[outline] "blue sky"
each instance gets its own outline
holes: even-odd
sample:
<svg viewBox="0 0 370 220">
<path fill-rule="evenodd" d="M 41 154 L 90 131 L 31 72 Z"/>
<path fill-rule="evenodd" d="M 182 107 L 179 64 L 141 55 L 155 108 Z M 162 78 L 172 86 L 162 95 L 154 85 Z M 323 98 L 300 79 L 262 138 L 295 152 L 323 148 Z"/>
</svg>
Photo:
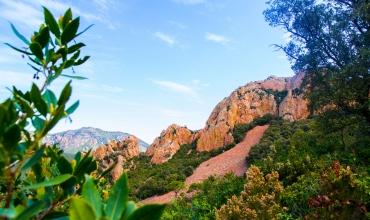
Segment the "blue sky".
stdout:
<svg viewBox="0 0 370 220">
<path fill-rule="evenodd" d="M 293 72 L 287 59 L 283 52 L 276 52 L 272 44 L 285 44 L 288 39 L 283 30 L 270 27 L 264 19 L 262 12 L 267 6 L 264 1 L 258 0 L 159 0 L 155 1 L 127 0 L 76 0 L 72 1 L 56 0 L 24 0 L 20 1 L 0 0 L 0 102 L 11 95 L 6 87 L 15 86 L 24 90 L 30 88 L 34 71 L 27 65 L 28 61 L 2 43 L 6 42 L 18 47 L 26 46 L 11 32 L 9 21 L 25 36 L 30 37 L 34 30 L 37 30 L 43 19 L 42 6 L 46 6 L 57 18 L 71 6 L 74 16 L 81 16 L 81 28 L 94 24 L 86 33 L 77 38 L 77 42 L 83 42 L 88 46 L 83 48 L 82 54 L 91 56 L 90 60 L 75 70 L 80 75 L 90 79 L 82 81 L 73 80 L 73 100 L 80 100 L 80 106 L 72 116 L 73 123 L 61 121 L 52 132 L 75 129 L 85 126 L 97 127 L 109 131 L 121 131 L 133 134 L 150 144 L 159 133 L 173 123 L 184 125 L 193 130 L 204 128 L 205 123 L 216 104 L 238 87 L 252 81 L 264 79 L 271 75 L 280 76 L 292 76 Z M 68 79 L 61 79 L 50 88 L 58 93 Z M 68 68 L 65 73 L 72 73 Z"/>
</svg>

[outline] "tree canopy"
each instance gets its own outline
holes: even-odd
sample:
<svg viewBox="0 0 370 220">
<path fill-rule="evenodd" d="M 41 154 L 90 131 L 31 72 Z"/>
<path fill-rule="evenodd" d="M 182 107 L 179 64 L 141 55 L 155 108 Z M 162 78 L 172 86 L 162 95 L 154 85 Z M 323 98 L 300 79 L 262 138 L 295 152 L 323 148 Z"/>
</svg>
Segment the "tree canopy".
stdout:
<svg viewBox="0 0 370 220">
<path fill-rule="evenodd" d="M 329 106 L 342 116 L 355 118 L 359 121 L 366 121 L 369 125 L 370 119 L 369 99 L 370 79 L 370 36 L 369 32 L 370 24 L 370 1 L 366 0 L 271 0 L 267 3 L 270 7 L 264 11 L 265 18 L 272 27 L 281 27 L 290 34 L 289 42 L 285 45 L 274 45 L 286 53 L 292 65 L 292 69 L 296 72 L 306 71 L 306 75 L 303 85 L 308 91 L 305 96 L 310 100 L 309 107 L 312 112 L 321 111 Z"/>
</svg>

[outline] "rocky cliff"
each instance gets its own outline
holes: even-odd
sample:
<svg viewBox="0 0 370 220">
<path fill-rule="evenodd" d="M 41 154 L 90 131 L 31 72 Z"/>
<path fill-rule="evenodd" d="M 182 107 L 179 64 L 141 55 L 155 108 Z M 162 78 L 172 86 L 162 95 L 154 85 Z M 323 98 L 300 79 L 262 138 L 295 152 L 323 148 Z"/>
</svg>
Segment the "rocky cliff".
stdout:
<svg viewBox="0 0 370 220">
<path fill-rule="evenodd" d="M 123 166 L 126 161 L 131 158 L 140 155 L 140 151 L 139 142 L 135 136 L 131 135 L 126 137 L 124 141 L 119 141 L 111 140 L 107 144 L 100 146 L 95 150 L 91 153 L 96 159 L 99 163 L 99 167 L 100 167 L 99 171 L 101 172 L 108 168 L 114 164 L 117 166 L 112 170 L 110 174 L 114 182 L 120 177 L 123 172 Z"/>
<path fill-rule="evenodd" d="M 146 152 L 146 156 L 152 157 L 152 162 L 157 163 L 162 163 L 167 161 L 172 158 L 172 157 L 177 151 L 181 145 L 191 142 L 192 132 L 185 127 L 181 127 L 175 124 L 171 124 L 167 129 L 162 131 L 160 136 L 155 139 Z"/>
<path fill-rule="evenodd" d="M 275 115 L 281 116 L 285 119 L 293 121 L 307 118 L 309 114 L 306 101 L 303 98 L 303 92 L 300 88 L 304 74 L 303 72 L 292 77 L 278 77 L 272 76 L 264 80 L 252 82 L 238 88 L 229 96 L 216 105 L 209 117 L 204 128 L 192 134 L 188 129 L 176 125 L 172 125 L 162 132 L 160 137 L 156 138 L 154 142 L 149 147 L 146 154 L 148 156 L 152 156 L 152 162 L 157 163 L 163 163 L 172 157 L 179 148 L 181 144 L 188 144 L 197 139 L 197 151 L 209 151 L 226 145 L 233 142 L 232 130 L 236 124 L 243 123 L 249 123 L 255 118 L 269 113 Z"/>
</svg>

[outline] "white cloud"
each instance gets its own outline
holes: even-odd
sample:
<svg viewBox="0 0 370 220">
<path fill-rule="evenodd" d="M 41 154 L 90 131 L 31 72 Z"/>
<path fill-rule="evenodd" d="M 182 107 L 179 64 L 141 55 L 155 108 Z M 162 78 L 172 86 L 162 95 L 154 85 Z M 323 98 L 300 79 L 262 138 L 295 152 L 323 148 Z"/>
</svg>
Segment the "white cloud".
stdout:
<svg viewBox="0 0 370 220">
<path fill-rule="evenodd" d="M 199 96 L 194 90 L 187 86 L 173 82 L 169 81 L 152 81 L 156 84 L 160 86 L 164 89 L 171 91 L 180 93 L 184 95 L 191 100 L 194 100 L 199 103 L 202 104 L 202 102 Z"/>
<path fill-rule="evenodd" d="M 105 18 L 105 20 L 100 16 L 90 13 L 83 12 L 79 8 L 61 1 L 55 0 L 26 0 L 22 2 L 5 0 L 0 0 L 1 5 L 0 10 L 0 18 L 3 18 L 14 23 L 19 23 L 24 24 L 31 29 L 39 28 L 39 25 L 43 23 L 43 10 L 41 6 L 44 6 L 49 9 L 52 13 L 55 12 L 54 16 L 57 16 L 65 12 L 66 9 L 71 8 L 75 17 L 80 16 L 90 22 L 95 21 L 108 22 Z"/>
<path fill-rule="evenodd" d="M 64 13 L 65 10 L 69 8 L 72 8 L 72 12 L 75 14 L 79 15 L 89 21 L 97 20 L 100 21 L 102 20 L 101 17 L 97 16 L 93 14 L 83 12 L 78 8 L 70 4 L 63 3 L 57 0 L 27 0 L 29 3 L 39 7 L 40 5 L 44 6 L 50 10 L 52 10 L 56 11 L 60 13 Z"/>
<path fill-rule="evenodd" d="M 210 84 L 208 83 L 204 84 L 202 84 L 206 87 L 210 86 Z"/>
<path fill-rule="evenodd" d="M 230 40 L 223 36 L 210 33 L 206 33 L 205 38 L 206 40 L 215 42 L 216 43 L 227 44 L 225 43 L 230 42 Z"/>
<path fill-rule="evenodd" d="M 102 89 L 110 92 L 120 92 L 124 91 L 122 88 L 118 87 L 110 86 L 106 85 L 102 85 Z"/>
<path fill-rule="evenodd" d="M 107 1 L 105 0 L 94 0 L 94 1 L 100 8 L 104 10 L 108 10 L 107 3 Z"/>
<path fill-rule="evenodd" d="M 173 2 L 185 4 L 193 4 L 204 3 L 207 1 L 205 0 L 172 0 Z"/>
<path fill-rule="evenodd" d="M 167 43 L 171 46 L 177 42 L 171 37 L 167 35 L 160 32 L 157 32 L 153 35 L 156 37 Z"/>
<path fill-rule="evenodd" d="M 187 27 L 181 23 L 172 21 L 168 22 L 173 26 L 177 26 L 175 27 L 182 29 L 186 29 Z"/>
<path fill-rule="evenodd" d="M 0 70 L 0 76 L 1 80 L 0 81 L 0 85 L 11 87 L 12 85 L 19 86 L 27 86 L 31 85 L 30 81 L 32 81 L 33 77 L 33 73 L 23 73 L 5 70 Z"/>
<path fill-rule="evenodd" d="M 154 81 L 156 84 L 161 86 L 162 87 L 173 91 L 182 93 L 192 95 L 196 95 L 196 94 L 192 89 L 187 86 L 172 82 L 168 81 Z"/>
<path fill-rule="evenodd" d="M 195 84 L 197 84 L 201 81 L 197 79 L 191 81 Z"/>
<path fill-rule="evenodd" d="M 37 28 L 42 22 L 42 13 L 34 8 L 27 4 L 15 1 L 1 0 L 0 1 L 3 5 L 0 8 L 0 17 L 12 22 L 16 22 L 23 23 L 32 28 Z"/>
</svg>

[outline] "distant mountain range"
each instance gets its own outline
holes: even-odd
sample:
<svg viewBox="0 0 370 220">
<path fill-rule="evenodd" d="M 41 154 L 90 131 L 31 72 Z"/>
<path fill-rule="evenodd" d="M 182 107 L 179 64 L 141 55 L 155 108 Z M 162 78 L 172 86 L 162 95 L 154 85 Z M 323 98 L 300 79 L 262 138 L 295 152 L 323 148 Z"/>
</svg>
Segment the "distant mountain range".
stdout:
<svg viewBox="0 0 370 220">
<path fill-rule="evenodd" d="M 48 135 L 44 138 L 43 143 L 49 145 L 57 144 L 57 146 L 64 150 L 65 153 L 72 154 L 76 153 L 82 150 L 87 150 L 91 148 L 95 149 L 99 146 L 106 144 L 111 140 L 120 141 L 124 141 L 125 138 L 131 135 L 127 133 L 119 132 L 104 131 L 98 128 L 88 127 L 83 127 L 76 130 L 70 130 L 53 134 Z M 145 142 L 139 139 L 140 152 L 145 152 L 149 145 Z"/>
</svg>

